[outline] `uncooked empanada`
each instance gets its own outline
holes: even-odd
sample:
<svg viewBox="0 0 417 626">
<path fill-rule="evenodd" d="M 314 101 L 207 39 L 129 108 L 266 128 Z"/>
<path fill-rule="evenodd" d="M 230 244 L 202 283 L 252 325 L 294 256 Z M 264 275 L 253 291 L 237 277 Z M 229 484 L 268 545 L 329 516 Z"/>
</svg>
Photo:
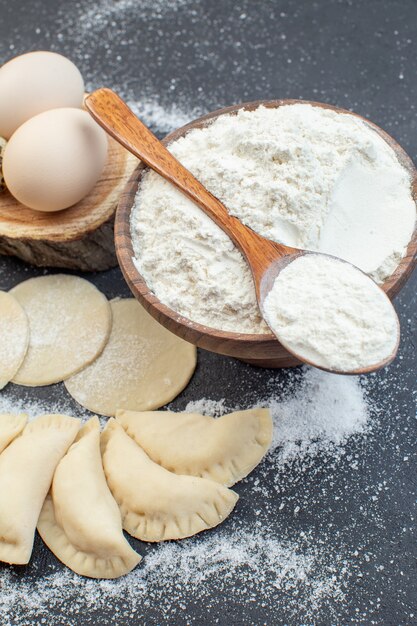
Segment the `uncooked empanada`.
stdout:
<svg viewBox="0 0 417 626">
<path fill-rule="evenodd" d="M 102 450 L 104 471 L 110 488 L 121 510 L 123 525 L 126 531 L 136 538 L 151 542 L 188 537 L 219 524 L 230 514 L 238 499 L 236 493 L 213 481 L 203 478 L 177 475 L 170 472 L 152 461 L 147 455 L 126 433 L 119 423 L 111 418 L 102 434 Z"/>
<path fill-rule="evenodd" d="M 79 428 L 79 420 L 68 416 L 55 414 L 43 415 L 27 425 L 20 436 L 13 440 L 0 455 L 0 561 L 12 564 L 24 564 L 29 561 L 32 550 L 35 530 L 41 508 L 51 484 L 54 471 L 58 463 L 73 441 Z"/>
<path fill-rule="evenodd" d="M 10 442 L 18 436 L 25 426 L 27 421 L 27 416 L 24 414 L 2 414 L 0 417 L 0 453 L 8 446 Z"/>
<path fill-rule="evenodd" d="M 272 419 L 269 410 L 259 408 L 227 414 L 217 419 L 193 413 L 175 413 L 167 411 L 141 412 L 118 410 L 115 417 L 123 426 L 128 434 L 142 447 L 152 460 L 169 470 L 178 474 L 198 476 L 211 479 L 227 486 L 231 486 L 249 474 L 264 456 L 271 442 L 272 436 Z"/>
<path fill-rule="evenodd" d="M 78 574 L 95 578 L 116 578 L 130 572 L 142 559 L 130 546 L 123 534 L 120 510 L 107 485 L 103 469 L 100 451 L 100 428 L 98 418 L 94 416 L 80 431 L 73 445 L 59 463 L 54 475 L 51 491 L 44 504 L 38 522 L 38 530 L 45 543 L 62 562 Z"/>
</svg>

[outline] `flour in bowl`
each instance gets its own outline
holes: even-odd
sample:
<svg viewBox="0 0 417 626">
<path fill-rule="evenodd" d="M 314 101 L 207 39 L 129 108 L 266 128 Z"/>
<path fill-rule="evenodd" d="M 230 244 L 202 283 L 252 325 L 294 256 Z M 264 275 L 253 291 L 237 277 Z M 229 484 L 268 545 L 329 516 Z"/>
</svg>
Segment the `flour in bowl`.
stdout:
<svg viewBox="0 0 417 626">
<path fill-rule="evenodd" d="M 215 195 L 224 203 L 230 212 L 262 235 L 285 244 L 332 254 L 351 262 L 381 282 L 393 272 L 404 254 L 415 225 L 416 207 L 412 197 L 410 175 L 397 158 L 393 150 L 377 132 L 354 115 L 337 113 L 328 109 L 299 103 L 273 109 L 262 107 L 250 112 L 241 110 L 237 115 L 222 115 L 203 129 L 195 129 L 170 145 L 171 152 Z M 137 195 L 131 221 L 132 236 L 138 269 L 158 298 L 169 307 L 193 321 L 216 329 L 245 333 L 269 332 L 258 310 L 250 271 L 242 255 L 217 225 L 180 192 L 152 171 L 145 175 Z"/>
<path fill-rule="evenodd" d="M 399 330 L 396 314 L 389 300 L 379 287 L 363 273 L 349 264 L 334 258 L 315 254 L 308 254 L 297 258 L 280 272 L 264 302 L 265 318 L 284 346 L 293 351 L 302 358 L 318 366 L 338 371 L 355 371 L 361 368 L 368 368 L 386 361 L 394 354 L 398 342 Z"/>
</svg>

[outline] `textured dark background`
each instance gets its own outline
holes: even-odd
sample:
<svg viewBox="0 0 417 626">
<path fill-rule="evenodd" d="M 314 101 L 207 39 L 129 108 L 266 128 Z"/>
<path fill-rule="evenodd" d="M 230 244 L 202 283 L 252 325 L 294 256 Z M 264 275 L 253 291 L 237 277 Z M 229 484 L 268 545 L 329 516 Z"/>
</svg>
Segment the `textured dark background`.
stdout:
<svg viewBox="0 0 417 626">
<path fill-rule="evenodd" d="M 165 112 L 183 112 L 186 119 L 218 107 L 248 100 L 275 98 L 301 98 L 324 101 L 350 109 L 368 117 L 392 134 L 417 161 L 417 2 L 413 0 L 288 1 L 208 0 L 197 2 L 158 0 L 75 2 L 71 0 L 0 0 L 0 62 L 27 50 L 52 49 L 68 55 L 78 64 L 90 86 L 112 86 L 143 107 L 143 103 L 159 103 Z M 186 611 L 175 615 L 160 611 L 157 602 L 134 619 L 114 615 L 114 598 L 104 612 L 90 605 L 75 619 L 68 617 L 69 606 L 56 604 L 44 617 L 48 624 L 160 623 L 237 624 L 363 624 L 400 625 L 417 623 L 416 512 L 416 341 L 416 273 L 396 301 L 402 324 L 402 345 L 396 364 L 368 380 L 370 398 L 379 409 L 377 426 L 366 442 L 350 441 L 345 457 L 333 465 L 318 457 L 303 480 L 289 478 L 285 499 L 304 503 L 297 517 L 286 507 L 276 518 L 276 533 L 285 537 L 298 536 L 304 530 L 317 542 L 352 560 L 357 547 L 361 547 L 342 602 L 328 600 L 313 620 L 288 609 L 285 593 L 277 590 L 274 602 L 246 601 L 231 588 L 223 594 L 209 580 L 203 601 L 190 586 Z M 247 403 L 262 392 L 272 373 L 258 370 L 232 360 L 200 351 L 198 370 L 189 388 L 174 402 L 177 407 L 204 396 L 215 399 L 225 398 L 228 404 Z M 55 560 L 37 541 L 32 562 L 27 568 L 15 568 L 16 586 L 22 578 L 38 580 Z M 8 289 L 20 280 L 39 273 L 10 258 L 0 260 L 0 289 Z M 90 277 L 109 297 L 129 294 L 118 269 Z M 250 522 L 256 508 L 263 508 L 262 495 L 252 493 L 250 484 L 237 487 L 242 496 L 239 512 Z M 172 124 L 149 112 L 147 120 L 161 136 Z M 30 398 L 58 398 L 62 391 L 60 386 L 31 392 Z M 24 622 L 17 606 L 9 618 L 11 624 Z M 277 372 L 277 385 L 293 378 L 288 372 Z M 349 458 L 358 459 L 358 471 L 352 471 Z M 15 387 L 16 396 L 29 393 Z"/>
</svg>

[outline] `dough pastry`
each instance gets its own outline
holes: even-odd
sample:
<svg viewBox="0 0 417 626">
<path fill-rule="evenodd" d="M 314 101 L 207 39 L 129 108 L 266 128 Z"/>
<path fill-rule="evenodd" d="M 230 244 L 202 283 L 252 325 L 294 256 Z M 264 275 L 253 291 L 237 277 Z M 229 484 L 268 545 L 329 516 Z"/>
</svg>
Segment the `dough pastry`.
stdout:
<svg viewBox="0 0 417 626">
<path fill-rule="evenodd" d="M 168 471 L 151 460 L 146 454 L 126 433 L 121 425 L 111 418 L 102 434 L 102 449 L 104 469 L 109 486 L 121 510 L 123 526 L 128 533 L 139 539 L 151 542 L 188 537 L 219 524 L 231 513 L 239 497 L 236 493 L 213 481 L 203 478 L 177 475 Z"/>
<path fill-rule="evenodd" d="M 0 456 L 0 561 L 12 564 L 28 564 L 32 550 L 35 530 L 41 508 L 51 484 L 54 471 L 59 461 L 66 452 L 76 436 L 80 420 L 70 417 L 54 414 L 52 415 L 43 415 L 27 425 L 20 436 L 10 443 Z"/>
<path fill-rule="evenodd" d="M 13 296 L 6 292 L 0 291 L 0 390 L 15 376 L 23 361 L 27 351 L 29 340 L 29 323 L 25 312 L 19 303 Z"/>
<path fill-rule="evenodd" d="M 29 349 L 21 367 L 13 379 L 14 383 L 30 386 L 40 386 L 58 382 L 77 372 L 90 363 L 101 353 L 107 341 L 111 327 L 111 311 L 107 298 L 89 282 L 77 276 L 59 274 L 33 278 L 21 283 L 10 291 L 20 303 L 28 316 L 30 329 Z"/>
<path fill-rule="evenodd" d="M 193 413 L 175 413 L 167 411 L 145 412 L 117 411 L 116 416 L 127 432 L 145 451 L 152 460 L 169 470 L 178 474 L 198 476 L 214 480 L 227 486 L 231 486 L 249 474 L 264 456 L 271 442 L 272 436 L 272 418 L 268 409 L 251 409 L 225 415 L 217 419 Z"/>
<path fill-rule="evenodd" d="M 23 414 L 18 414 L 14 415 L 10 414 L 0 414 L 0 454 L 9 444 L 9 443 L 19 435 L 25 426 L 27 422 L 27 415 Z"/>
<path fill-rule="evenodd" d="M 98 417 L 93 417 L 80 431 L 73 445 L 59 463 L 54 475 L 51 491 L 45 502 L 38 521 L 38 530 L 45 543 L 62 562 L 78 574 L 95 578 L 116 578 L 130 572 L 142 559 L 130 546 L 123 534 L 120 511 L 107 485 L 102 465 L 100 450 L 100 428 Z"/>
<path fill-rule="evenodd" d="M 93 364 L 65 382 L 67 389 L 77 402 L 91 411 L 108 416 L 114 416 L 117 409 L 148 410 L 160 407 L 172 400 L 184 389 L 193 374 L 196 364 L 196 348 L 168 331 L 153 319 L 135 299 L 117 299 L 110 302 L 113 315 L 113 325 L 109 340 L 102 354 Z"/>
</svg>

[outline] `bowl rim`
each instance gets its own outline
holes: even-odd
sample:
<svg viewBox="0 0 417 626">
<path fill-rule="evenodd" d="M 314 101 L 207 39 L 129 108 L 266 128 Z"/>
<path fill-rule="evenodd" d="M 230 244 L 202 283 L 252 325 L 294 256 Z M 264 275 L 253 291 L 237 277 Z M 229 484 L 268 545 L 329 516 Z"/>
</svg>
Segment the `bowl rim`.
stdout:
<svg viewBox="0 0 417 626">
<path fill-rule="evenodd" d="M 138 187 L 143 175 L 149 168 L 140 161 L 125 186 L 119 199 L 115 217 L 115 248 L 120 267 L 127 283 L 134 295 L 155 319 L 171 330 L 170 322 L 182 327 L 186 332 L 181 335 L 187 340 L 187 331 L 202 336 L 209 336 L 222 342 L 229 340 L 246 347 L 250 344 L 261 344 L 272 341 L 277 344 L 276 336 L 271 333 L 239 333 L 221 330 L 195 322 L 173 310 L 158 299 L 149 287 L 133 261 L 135 254 L 133 249 L 130 225 L 131 213 Z M 204 127 L 222 115 L 236 114 L 241 110 L 252 111 L 261 106 L 272 108 L 294 104 L 306 104 L 353 116 L 359 119 L 379 134 L 394 151 L 399 161 L 410 174 L 412 195 L 417 210 L 417 170 L 411 158 L 395 139 L 376 124 L 359 114 L 330 104 L 300 99 L 276 99 L 251 101 L 218 109 L 193 120 L 165 136 L 162 140 L 163 145 L 168 145 L 195 129 Z M 412 273 L 417 263 L 417 216 L 415 226 L 404 255 L 394 271 L 381 286 L 391 299 L 397 295 Z M 196 338 L 190 337 L 189 341 L 195 344 Z"/>
</svg>

